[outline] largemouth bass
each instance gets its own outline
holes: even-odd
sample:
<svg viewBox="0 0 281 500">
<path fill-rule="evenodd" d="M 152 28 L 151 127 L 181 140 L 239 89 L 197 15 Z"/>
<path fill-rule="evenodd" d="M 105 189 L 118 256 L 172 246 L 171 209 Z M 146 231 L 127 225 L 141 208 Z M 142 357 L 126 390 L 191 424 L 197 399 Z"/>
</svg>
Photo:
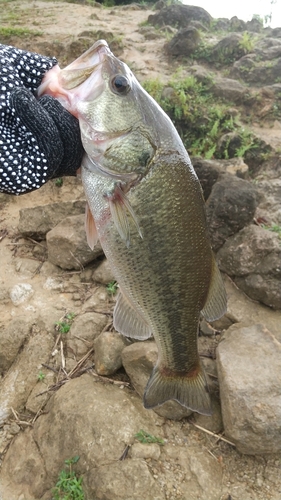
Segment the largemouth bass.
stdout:
<svg viewBox="0 0 281 500">
<path fill-rule="evenodd" d="M 62 71 L 57 66 L 48 72 L 39 91 L 57 97 L 64 106 L 79 119 L 85 154 L 82 164 L 82 180 L 89 206 L 86 225 L 89 244 L 93 247 L 99 239 L 119 285 L 119 293 L 114 311 L 114 328 L 130 338 L 142 340 L 154 336 L 158 349 L 158 360 L 145 389 L 144 406 L 149 409 L 161 405 L 168 400 L 175 400 L 185 407 L 206 415 L 211 414 L 211 404 L 206 379 L 197 348 L 197 338 L 200 313 L 209 321 L 220 317 L 226 312 L 226 297 L 223 282 L 212 252 L 207 229 L 204 202 L 201 187 L 188 155 L 171 120 L 141 86 L 128 67 L 113 55 L 105 41 L 99 40 L 84 54 Z"/>
</svg>

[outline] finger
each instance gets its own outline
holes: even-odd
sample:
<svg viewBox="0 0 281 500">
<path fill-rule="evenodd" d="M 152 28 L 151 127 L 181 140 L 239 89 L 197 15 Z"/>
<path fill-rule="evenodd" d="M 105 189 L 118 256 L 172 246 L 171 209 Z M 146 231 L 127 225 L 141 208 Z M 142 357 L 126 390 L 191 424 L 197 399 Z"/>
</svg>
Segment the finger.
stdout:
<svg viewBox="0 0 281 500">
<path fill-rule="evenodd" d="M 80 166 L 84 151 L 81 140 L 80 129 L 78 120 L 72 115 L 61 105 L 59 101 L 50 96 L 44 96 L 38 100 L 40 105 L 46 110 L 55 123 L 57 128 L 59 131 L 62 142 L 64 146 L 64 155 L 59 168 L 59 175 L 75 175 L 77 170 Z"/>
</svg>

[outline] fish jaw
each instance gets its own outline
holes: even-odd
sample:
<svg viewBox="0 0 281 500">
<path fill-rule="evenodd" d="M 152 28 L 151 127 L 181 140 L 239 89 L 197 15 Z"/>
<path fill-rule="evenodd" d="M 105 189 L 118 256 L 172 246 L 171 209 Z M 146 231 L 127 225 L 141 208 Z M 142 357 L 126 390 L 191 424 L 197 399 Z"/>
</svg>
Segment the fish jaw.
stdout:
<svg viewBox="0 0 281 500">
<path fill-rule="evenodd" d="M 83 112 L 81 104 L 87 101 L 93 100 L 99 96 L 104 90 L 104 83 L 101 72 L 102 64 L 106 55 L 111 54 L 111 52 L 106 41 L 100 39 L 89 49 L 72 63 L 62 70 L 58 65 L 55 66 L 46 73 L 40 85 L 37 90 L 37 97 L 47 94 L 58 99 L 63 106 L 72 114 L 78 118 L 83 117 Z"/>
</svg>

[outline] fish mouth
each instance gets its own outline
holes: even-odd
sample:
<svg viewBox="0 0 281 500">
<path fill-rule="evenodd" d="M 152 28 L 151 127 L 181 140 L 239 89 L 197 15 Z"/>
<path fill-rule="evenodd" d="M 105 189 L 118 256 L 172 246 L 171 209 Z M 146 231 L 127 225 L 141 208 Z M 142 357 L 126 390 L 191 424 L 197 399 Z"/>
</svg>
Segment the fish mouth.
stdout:
<svg viewBox="0 0 281 500">
<path fill-rule="evenodd" d="M 99 40 L 83 54 L 69 65 L 62 70 L 56 65 L 47 72 L 37 90 L 36 94 L 38 98 L 44 94 L 48 94 L 58 99 L 65 108 L 75 116 L 77 116 L 77 107 L 80 101 L 89 98 L 93 99 L 103 90 L 103 83 L 101 73 L 101 68 L 106 58 L 114 58 L 105 40 Z"/>
<path fill-rule="evenodd" d="M 71 90 L 77 87 L 86 81 L 89 77 L 95 73 L 99 66 L 103 63 L 106 56 L 113 55 L 111 52 L 107 43 L 105 40 L 98 40 L 83 54 L 64 69 L 60 73 L 59 77 L 59 81 L 62 87 L 67 90 Z"/>
</svg>

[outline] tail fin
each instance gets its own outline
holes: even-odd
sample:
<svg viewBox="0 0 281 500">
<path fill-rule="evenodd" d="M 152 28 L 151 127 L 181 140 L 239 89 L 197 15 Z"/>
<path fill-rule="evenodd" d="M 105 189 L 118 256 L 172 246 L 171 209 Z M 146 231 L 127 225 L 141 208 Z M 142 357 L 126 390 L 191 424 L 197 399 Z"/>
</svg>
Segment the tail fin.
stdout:
<svg viewBox="0 0 281 500">
<path fill-rule="evenodd" d="M 169 370 L 167 375 L 164 370 L 160 370 L 156 365 L 146 387 L 143 400 L 145 408 L 153 408 L 162 404 L 169 400 L 175 400 L 185 407 L 193 411 L 206 415 L 212 414 L 210 397 L 204 371 L 199 363 L 198 368 L 190 373 L 179 374 L 179 372 L 173 372 Z"/>
</svg>

